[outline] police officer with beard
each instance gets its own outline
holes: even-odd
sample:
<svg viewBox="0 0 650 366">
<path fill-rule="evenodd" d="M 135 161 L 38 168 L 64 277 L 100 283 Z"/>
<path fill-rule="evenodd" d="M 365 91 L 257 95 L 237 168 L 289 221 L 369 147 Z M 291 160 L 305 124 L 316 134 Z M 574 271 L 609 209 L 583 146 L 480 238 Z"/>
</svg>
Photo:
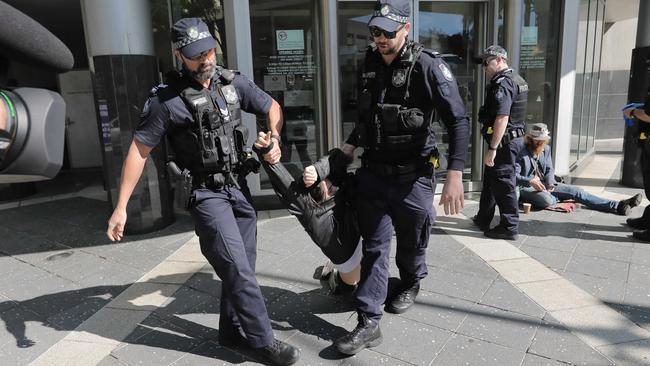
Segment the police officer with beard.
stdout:
<svg viewBox="0 0 650 366">
<path fill-rule="evenodd" d="M 359 91 L 359 121 L 342 149 L 351 157 L 356 147 L 363 147 L 362 166 L 355 174 L 359 185 L 357 206 L 360 230 L 363 238 L 363 257 L 361 265 L 361 278 L 356 295 L 357 301 L 358 324 L 354 330 L 334 342 L 337 349 L 344 354 L 355 354 L 365 348 L 379 345 L 383 339 L 378 323 L 382 316 L 382 304 L 386 301 L 386 312 L 403 313 L 412 306 L 420 288 L 420 281 L 428 274 L 425 259 L 431 225 L 436 217 L 433 202 L 433 171 L 437 155 L 435 136 L 431 123 L 435 109 L 447 127 L 450 139 L 447 177 L 440 202 L 447 214 L 456 214 L 463 206 L 462 172 L 469 142 L 469 124 L 464 105 L 458 90 L 458 84 L 446 63 L 434 52 L 406 38 L 410 29 L 410 0 L 379 0 L 368 25 L 374 42 L 368 49 L 360 76 Z M 389 252 L 394 227 L 397 243 L 396 261 L 401 281 L 396 297 L 386 300 L 389 272 Z"/>
<path fill-rule="evenodd" d="M 136 131 L 124 164 L 117 205 L 109 221 L 107 234 L 111 240 L 121 240 L 126 219 L 126 204 L 142 172 L 147 156 L 163 137 L 167 138 L 179 169 L 189 174 L 191 186 L 191 196 L 188 207 L 195 222 L 195 231 L 199 237 L 201 250 L 222 281 L 222 292 L 220 300 L 219 343 L 226 346 L 251 347 L 253 353 L 274 364 L 289 365 L 297 361 L 300 354 L 298 349 L 274 337 L 262 294 L 255 277 L 256 247 L 256 213 L 251 203 L 251 196 L 245 180 L 246 174 L 258 167 L 250 154 L 251 148 L 247 144 L 247 132 L 241 121 L 241 110 L 267 116 L 271 133 L 276 137 L 282 124 L 282 114 L 278 103 L 245 77 L 216 65 L 216 41 L 210 33 L 206 24 L 198 18 L 184 18 L 175 23 L 172 29 L 174 54 L 183 64 L 183 71 L 167 85 L 156 87 L 142 110 L 141 122 Z M 268 154 L 271 161 L 279 161 L 280 153 L 278 146 Z"/>
<path fill-rule="evenodd" d="M 482 65 L 490 81 L 486 88 L 485 101 L 479 112 L 479 121 L 482 125 L 482 133 L 488 146 L 484 158 L 485 170 L 478 214 L 473 218 L 474 223 L 483 231 L 485 236 L 497 239 L 516 240 L 518 236 L 518 202 L 515 189 L 516 185 L 515 164 L 518 153 L 522 150 L 527 102 L 528 86 L 525 80 L 507 66 L 507 51 L 496 44 L 487 48 L 481 56 Z M 500 212 L 500 224 L 494 228 L 489 229 L 497 204 Z"/>
</svg>

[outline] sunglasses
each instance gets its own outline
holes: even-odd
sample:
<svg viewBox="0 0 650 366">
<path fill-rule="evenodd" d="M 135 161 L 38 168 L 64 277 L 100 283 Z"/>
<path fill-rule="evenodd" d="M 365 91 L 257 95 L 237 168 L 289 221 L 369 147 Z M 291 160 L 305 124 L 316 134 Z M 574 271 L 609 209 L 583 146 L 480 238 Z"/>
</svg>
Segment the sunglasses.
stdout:
<svg viewBox="0 0 650 366">
<path fill-rule="evenodd" d="M 194 61 L 199 61 L 207 57 L 211 57 L 215 53 L 215 49 L 213 48 L 210 49 L 205 51 L 198 55 L 194 57 L 185 57 L 188 59 Z"/>
<path fill-rule="evenodd" d="M 392 39 L 396 38 L 398 32 L 403 29 L 404 26 L 399 27 L 397 30 L 390 32 L 376 26 L 370 26 L 369 29 L 371 35 L 376 38 L 383 36 L 388 39 Z"/>
<path fill-rule="evenodd" d="M 497 59 L 493 57 L 490 58 L 488 58 L 484 59 L 482 63 L 483 67 L 487 67 L 488 65 L 491 61 Z"/>
</svg>

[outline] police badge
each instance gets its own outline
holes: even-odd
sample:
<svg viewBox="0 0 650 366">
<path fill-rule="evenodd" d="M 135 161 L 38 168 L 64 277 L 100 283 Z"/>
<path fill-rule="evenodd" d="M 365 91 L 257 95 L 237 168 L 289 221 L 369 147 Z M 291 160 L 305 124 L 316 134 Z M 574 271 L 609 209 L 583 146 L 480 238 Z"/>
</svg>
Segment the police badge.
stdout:
<svg viewBox="0 0 650 366">
<path fill-rule="evenodd" d="M 392 82 L 393 86 L 398 87 L 399 87 L 403 86 L 406 80 L 406 70 L 404 69 L 397 69 L 393 71 Z"/>
<path fill-rule="evenodd" d="M 384 17 L 390 13 L 390 6 L 388 4 L 384 4 L 380 9 L 380 15 Z"/>
<path fill-rule="evenodd" d="M 227 85 L 222 88 L 222 91 L 225 99 L 228 104 L 236 104 L 238 101 L 238 96 L 236 91 L 233 85 Z"/>
<path fill-rule="evenodd" d="M 187 35 L 190 39 L 194 40 L 194 39 L 198 38 L 199 34 L 197 27 L 190 27 L 187 31 Z"/>
</svg>

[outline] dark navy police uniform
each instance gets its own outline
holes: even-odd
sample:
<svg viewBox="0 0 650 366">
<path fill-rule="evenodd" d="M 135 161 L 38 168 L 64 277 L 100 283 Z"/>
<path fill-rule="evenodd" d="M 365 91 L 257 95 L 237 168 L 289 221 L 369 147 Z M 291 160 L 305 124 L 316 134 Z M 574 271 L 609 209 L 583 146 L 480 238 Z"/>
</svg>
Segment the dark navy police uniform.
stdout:
<svg viewBox="0 0 650 366">
<path fill-rule="evenodd" d="M 459 94 L 457 82 L 446 63 L 434 52 L 423 48 L 420 44 L 408 41 L 391 65 L 386 65 L 379 53 L 373 46 L 369 47 L 361 74 L 359 104 L 359 122 L 347 141 L 348 144 L 364 148 L 362 167 L 357 170 L 358 194 L 357 207 L 361 234 L 363 238 L 363 252 L 361 280 L 357 292 L 357 309 L 371 319 L 380 319 L 382 315 L 381 306 L 386 299 L 389 270 L 390 244 L 394 227 L 397 239 L 396 263 L 403 283 L 413 283 L 427 276 L 425 253 L 429 241 L 430 227 L 435 220 L 433 166 L 427 162 L 437 154 L 435 136 L 431 124 L 435 109 L 446 125 L 450 140 L 449 169 L 462 171 L 468 147 L 469 125 L 464 104 Z"/>
<path fill-rule="evenodd" d="M 489 227 L 495 212 L 495 207 L 499 206 L 500 216 L 500 226 L 512 234 L 517 234 L 519 220 L 516 190 L 515 161 L 524 144 L 523 139 L 525 122 L 528 86 L 525 81 L 511 69 L 504 69 L 493 76 L 486 88 L 485 101 L 479 113 L 479 120 L 482 124 L 482 134 L 490 145 L 493 131 L 493 125 L 497 115 L 509 115 L 507 129 L 502 140 L 497 149 L 493 167 L 484 166 L 483 188 L 480 199 L 479 212 L 474 220 L 481 227 Z"/>
<path fill-rule="evenodd" d="M 201 156 L 196 156 L 195 143 L 190 136 L 196 132 L 197 121 L 181 95 L 189 90 L 202 95 L 192 100 L 197 103 L 202 102 L 212 106 L 212 113 L 218 113 L 222 125 L 212 126 L 216 132 L 219 128 L 226 129 L 228 119 L 232 123 L 239 118 L 239 109 L 260 115 L 265 114 L 270 110 L 272 98 L 246 78 L 226 70 L 219 70 L 212 80 L 209 93 L 193 78 L 184 76 L 169 85 L 158 88 L 145 104 L 140 124 L 135 133 L 135 138 L 143 144 L 153 147 L 166 135 L 181 169 L 189 169 L 193 177 L 193 191 L 189 208 L 195 223 L 195 230 L 200 240 L 201 250 L 222 281 L 222 292 L 220 308 L 220 335 L 234 332 L 241 326 L 251 346 L 257 348 L 270 345 L 274 339 L 264 300 L 255 276 L 256 250 L 256 212 L 252 206 L 250 192 L 246 184 L 245 175 L 236 169 L 236 164 L 231 165 L 232 175 L 228 174 L 223 165 L 217 164 L 213 171 L 224 171 L 221 181 L 200 166 Z M 221 149 L 225 151 L 229 147 L 227 139 L 223 137 Z M 237 139 L 239 135 L 229 136 Z"/>
</svg>

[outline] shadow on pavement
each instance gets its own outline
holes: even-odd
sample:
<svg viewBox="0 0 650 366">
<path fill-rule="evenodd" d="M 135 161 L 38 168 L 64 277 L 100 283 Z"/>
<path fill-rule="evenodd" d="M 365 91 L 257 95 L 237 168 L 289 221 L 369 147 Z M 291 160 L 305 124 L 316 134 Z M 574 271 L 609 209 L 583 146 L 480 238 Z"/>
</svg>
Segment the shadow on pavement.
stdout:
<svg viewBox="0 0 650 366">
<path fill-rule="evenodd" d="M 215 358 L 232 363 L 239 363 L 256 358 L 245 348 L 237 347 L 228 350 L 217 343 L 218 331 L 219 297 L 214 295 L 220 293 L 221 281 L 217 280 L 209 273 L 197 272 L 182 286 L 170 296 L 168 302 L 159 307 L 145 304 L 147 296 L 159 296 L 160 292 L 152 283 L 168 284 L 174 282 L 178 275 L 159 276 L 148 281 L 119 286 L 100 286 L 45 295 L 22 301 L 7 301 L 0 303 L 0 316 L 7 330 L 15 339 L 16 347 L 27 348 L 37 344 L 26 332 L 26 322 L 38 322 L 59 331 L 72 331 L 107 305 L 112 309 L 128 309 L 136 312 L 153 311 L 135 327 L 124 340 L 113 336 L 117 324 L 104 324 L 91 329 L 86 322 L 82 327 L 83 331 L 126 343 L 125 347 L 114 350 L 114 352 L 128 352 L 129 345 L 140 345 L 184 352 L 206 357 Z M 300 293 L 277 287 L 261 286 L 273 328 L 280 339 L 286 338 L 287 334 L 280 334 L 276 331 L 295 331 L 332 341 L 346 333 L 345 329 L 323 320 L 317 314 L 349 312 L 353 310 L 352 305 L 344 299 L 328 295 L 328 289 L 316 289 Z M 128 288 L 128 298 L 120 297 L 116 303 L 109 303 Z M 120 304 L 130 304 L 125 308 Z M 332 354 L 331 359 L 339 356 Z"/>
<path fill-rule="evenodd" d="M 0 211 L 0 235 L 3 239 L 0 243 L 0 256 L 5 256 L 71 248 L 79 248 L 112 244 L 106 235 L 107 223 L 111 213 L 109 205 L 103 201 L 77 197 L 9 209 Z M 176 221 L 164 229 L 141 235 L 128 235 L 119 243 L 125 243 L 153 239 L 194 230 L 190 216 L 176 215 Z"/>
</svg>

